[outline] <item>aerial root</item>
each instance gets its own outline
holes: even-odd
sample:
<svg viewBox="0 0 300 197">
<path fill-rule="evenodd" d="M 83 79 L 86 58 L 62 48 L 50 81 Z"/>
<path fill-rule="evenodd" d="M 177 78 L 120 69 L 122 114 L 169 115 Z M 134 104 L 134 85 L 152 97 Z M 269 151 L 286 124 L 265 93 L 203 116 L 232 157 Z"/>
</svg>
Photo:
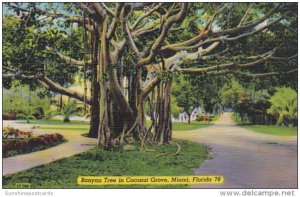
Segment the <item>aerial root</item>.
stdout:
<svg viewBox="0 0 300 197">
<path fill-rule="evenodd" d="M 173 143 L 177 146 L 177 150 L 175 154 L 173 155 L 175 156 L 180 154 L 182 149 L 180 145 L 178 143 L 174 142 Z"/>
</svg>

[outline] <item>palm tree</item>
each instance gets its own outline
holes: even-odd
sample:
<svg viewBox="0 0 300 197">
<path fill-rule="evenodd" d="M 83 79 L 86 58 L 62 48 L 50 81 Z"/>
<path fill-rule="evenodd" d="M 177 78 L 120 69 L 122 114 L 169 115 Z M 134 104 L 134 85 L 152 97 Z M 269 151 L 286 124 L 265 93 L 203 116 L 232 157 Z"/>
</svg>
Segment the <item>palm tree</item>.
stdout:
<svg viewBox="0 0 300 197">
<path fill-rule="evenodd" d="M 270 114 L 276 115 L 280 116 L 278 117 L 277 126 L 281 124 L 285 121 L 287 121 L 288 122 L 290 127 L 292 127 L 294 122 L 293 121 L 295 118 L 296 120 L 298 116 L 297 111 L 297 92 L 291 88 L 287 87 L 278 87 L 276 88 L 276 92 L 269 100 L 270 104 L 271 102 L 271 107 L 266 111 Z"/>
<path fill-rule="evenodd" d="M 67 104 L 63 104 L 62 107 L 62 109 L 60 111 L 60 115 L 62 115 L 64 117 L 63 122 L 70 122 L 70 116 L 76 114 L 77 111 L 78 113 L 79 108 L 77 108 L 75 101 L 70 101 L 72 102 L 68 102 Z"/>
<path fill-rule="evenodd" d="M 34 109 L 33 108 L 32 106 L 28 105 L 27 105 L 23 107 L 22 112 L 18 113 L 17 118 L 26 119 L 28 124 L 31 118 L 32 119 L 36 119 L 36 117 L 34 115 L 40 112 Z"/>
</svg>

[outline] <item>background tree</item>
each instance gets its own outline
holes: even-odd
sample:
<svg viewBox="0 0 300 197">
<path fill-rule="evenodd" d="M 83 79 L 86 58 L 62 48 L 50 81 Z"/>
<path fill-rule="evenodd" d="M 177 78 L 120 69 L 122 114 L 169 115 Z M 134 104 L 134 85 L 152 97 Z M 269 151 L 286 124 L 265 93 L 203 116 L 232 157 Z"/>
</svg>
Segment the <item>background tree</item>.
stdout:
<svg viewBox="0 0 300 197">
<path fill-rule="evenodd" d="M 182 112 L 186 112 L 188 119 L 188 124 L 192 123 L 191 122 L 191 116 L 193 111 L 200 106 L 203 106 L 203 100 L 201 100 L 201 95 L 199 95 L 198 87 L 197 86 L 193 86 L 189 80 L 183 77 L 181 77 L 177 80 L 175 80 L 175 84 L 174 82 L 172 88 L 172 93 L 174 96 L 178 107 L 182 108 Z"/>
<path fill-rule="evenodd" d="M 23 85 L 18 81 L 13 81 L 13 82 L 10 89 L 3 89 L 3 103 L 4 113 L 10 113 L 19 114 L 18 117 L 20 118 L 24 118 L 27 120 L 34 118 L 41 118 L 44 114 L 46 111 L 50 111 L 50 108 L 51 102 L 48 96 L 48 92 L 43 89 L 39 88 L 35 89 L 34 90 L 30 89 L 29 85 Z"/>
<path fill-rule="evenodd" d="M 244 119 L 244 114 L 246 113 L 249 108 L 251 101 L 251 92 L 247 90 L 241 85 L 236 81 L 233 79 L 228 83 L 227 83 L 222 87 L 221 92 L 221 98 L 223 102 L 223 105 L 232 109 L 237 113 L 239 113 L 243 123 Z"/>
<path fill-rule="evenodd" d="M 253 83 L 248 83 L 248 87 L 245 87 L 239 83 L 236 79 L 232 78 L 229 82 L 225 83 L 221 90 L 221 96 L 222 104 L 226 107 L 233 110 L 236 114 L 236 119 L 239 115 L 242 123 L 261 124 L 267 124 L 266 117 L 267 113 L 266 112 L 270 105 L 268 100 L 270 96 L 267 89 L 260 90 L 256 91 Z M 257 116 L 259 117 L 257 121 Z"/>
<path fill-rule="evenodd" d="M 176 99 L 175 96 L 174 97 L 172 93 L 171 98 L 171 114 L 172 114 L 174 118 L 179 118 L 179 114 L 183 111 L 183 109 L 177 105 Z"/>
<path fill-rule="evenodd" d="M 63 116 L 63 122 L 70 122 L 70 116 L 75 115 L 77 112 L 78 114 L 79 109 L 76 105 L 75 101 L 70 101 L 67 103 L 62 105 L 62 109 L 60 110 L 59 114 Z"/>
<path fill-rule="evenodd" d="M 30 119 L 36 119 L 35 115 L 40 112 L 35 109 L 34 108 L 34 107 L 29 104 L 24 104 L 26 105 L 23 105 L 21 112 L 20 111 L 17 115 L 17 118 L 24 119 L 27 121 L 28 124 L 30 121 Z"/>
<path fill-rule="evenodd" d="M 280 87 L 281 88 L 276 88 L 276 92 L 270 99 L 271 106 L 268 110 L 268 113 L 279 116 L 278 118 L 277 125 L 279 125 L 285 122 L 290 126 L 294 126 L 294 122 L 297 118 L 297 92 L 290 88 Z"/>
</svg>

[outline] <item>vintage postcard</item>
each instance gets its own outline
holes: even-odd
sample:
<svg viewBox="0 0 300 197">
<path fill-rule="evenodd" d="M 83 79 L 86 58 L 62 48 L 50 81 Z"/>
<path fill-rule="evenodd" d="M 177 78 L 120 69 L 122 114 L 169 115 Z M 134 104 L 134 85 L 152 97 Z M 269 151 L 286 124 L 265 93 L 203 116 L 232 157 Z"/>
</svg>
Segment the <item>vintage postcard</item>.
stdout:
<svg viewBox="0 0 300 197">
<path fill-rule="evenodd" d="M 298 2 L 151 2 L 147 1 L 139 2 L 60 2 L 11 1 L 2 3 L 2 188 L 6 195 L 51 195 L 52 189 L 87 189 L 102 192 L 98 189 L 176 188 L 183 189 L 193 188 L 195 192 L 205 189 L 220 190 L 219 196 L 294 196 L 298 185 Z M 37 191 L 46 193 L 30 194 L 37 189 L 49 189 Z M 221 189 L 243 189 L 234 191 Z"/>
</svg>

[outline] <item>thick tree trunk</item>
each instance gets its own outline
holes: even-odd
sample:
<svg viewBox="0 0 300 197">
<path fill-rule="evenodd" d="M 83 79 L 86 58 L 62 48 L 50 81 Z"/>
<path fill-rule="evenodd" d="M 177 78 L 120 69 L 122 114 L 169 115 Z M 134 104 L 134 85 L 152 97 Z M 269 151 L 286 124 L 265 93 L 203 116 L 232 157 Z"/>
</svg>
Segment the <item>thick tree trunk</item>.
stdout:
<svg viewBox="0 0 300 197">
<path fill-rule="evenodd" d="M 100 109 L 99 112 L 99 116 L 100 122 L 98 130 L 98 146 L 100 146 L 104 148 L 104 149 L 108 149 L 111 145 L 111 132 L 109 126 L 109 116 L 108 112 L 109 104 L 109 94 L 107 94 L 108 87 L 107 80 L 107 67 L 110 63 L 109 58 L 109 51 L 108 42 L 106 38 L 106 35 L 108 23 L 108 18 L 105 18 L 101 29 L 99 29 L 99 33 L 101 36 L 101 42 L 99 54 L 99 62 L 98 69 L 99 75 L 100 97 L 99 105 Z"/>
<path fill-rule="evenodd" d="M 134 117 L 134 116 L 133 112 L 129 104 L 126 99 L 124 92 L 123 86 L 120 83 L 119 77 L 118 77 L 115 69 L 108 71 L 109 81 L 110 94 L 112 98 L 111 109 L 111 118 L 112 124 L 110 125 L 115 136 L 116 137 L 120 136 L 124 131 L 133 125 Z"/>
<path fill-rule="evenodd" d="M 149 141 L 150 137 L 150 132 L 151 131 L 147 130 L 146 124 L 146 120 L 144 108 L 145 100 L 146 100 L 142 95 L 142 91 L 140 86 L 141 76 L 141 70 L 138 70 L 135 74 L 131 75 L 131 77 L 129 81 L 129 98 L 128 105 L 125 109 L 130 107 L 131 111 L 130 113 L 125 111 L 125 115 L 127 116 L 125 119 L 124 126 L 130 128 L 130 129 L 125 132 L 124 133 L 125 129 L 123 131 L 122 140 L 120 141 L 125 142 L 127 137 L 132 138 L 141 143 L 141 147 L 143 150 L 145 142 Z"/>
<path fill-rule="evenodd" d="M 108 20 L 106 19 L 103 23 L 102 27 L 98 29 L 100 37 L 100 43 L 98 52 L 98 56 L 97 75 L 96 85 L 93 85 L 91 102 L 92 107 L 91 112 L 91 127 L 89 132 L 89 136 L 94 137 L 98 136 L 98 146 L 108 149 L 113 143 L 119 143 L 128 142 L 129 139 L 133 139 L 141 143 L 141 148 L 144 148 L 144 144 L 147 142 L 154 142 L 160 144 L 170 142 L 172 137 L 172 127 L 170 102 L 171 80 L 162 84 L 157 98 L 159 101 L 156 109 L 160 109 L 155 114 L 155 123 L 156 127 L 147 128 L 144 108 L 145 100 L 144 92 L 141 87 L 141 69 L 138 69 L 135 73 L 128 76 L 128 101 L 125 97 L 122 83 L 123 73 L 117 73 L 115 67 L 111 67 L 110 64 L 118 65 L 118 56 L 111 58 L 109 49 L 108 40 L 105 34 L 107 30 Z M 154 133 L 151 133 L 151 128 L 154 128 Z"/>
</svg>

